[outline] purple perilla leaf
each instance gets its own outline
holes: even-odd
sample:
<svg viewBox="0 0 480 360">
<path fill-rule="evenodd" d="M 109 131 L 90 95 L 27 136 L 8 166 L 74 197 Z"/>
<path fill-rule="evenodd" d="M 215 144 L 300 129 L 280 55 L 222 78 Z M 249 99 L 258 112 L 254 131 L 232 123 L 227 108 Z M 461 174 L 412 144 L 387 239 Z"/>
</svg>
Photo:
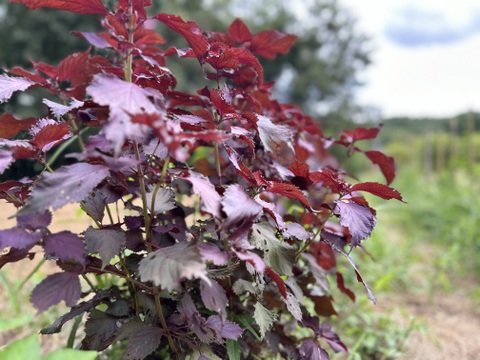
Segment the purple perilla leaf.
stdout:
<svg viewBox="0 0 480 360">
<path fill-rule="evenodd" d="M 36 83 L 32 81 L 22 77 L 10 77 L 6 75 L 0 75 L 0 104 L 10 99 L 13 93 L 17 91 L 23 91 L 36 84 Z"/>
<path fill-rule="evenodd" d="M 11 152 L 12 151 L 4 150 L 0 150 L 0 174 L 3 174 L 4 171 L 10 167 L 10 166 L 14 160 L 14 158 Z"/>
<path fill-rule="evenodd" d="M 227 218 L 222 225 L 225 228 L 235 225 L 247 219 L 255 220 L 256 217 L 262 212 L 263 208 L 246 193 L 240 185 L 235 184 L 228 187 L 223 196 L 222 203 L 223 210 L 226 214 Z"/>
<path fill-rule="evenodd" d="M 2 251 L 7 247 L 11 247 L 17 249 L 29 249 L 38 242 L 41 238 L 41 233 L 36 232 L 32 233 L 20 228 L 10 228 L 12 229 L 0 230 L 0 251 Z"/>
<path fill-rule="evenodd" d="M 31 302 L 38 311 L 42 312 L 46 310 L 50 307 L 59 303 L 64 300 L 67 306 L 73 307 L 80 298 L 81 290 L 80 282 L 78 277 L 79 276 L 73 273 L 64 272 L 60 273 L 57 273 L 47 276 L 42 282 L 38 284 L 32 292 L 30 299 Z"/>
<path fill-rule="evenodd" d="M 68 231 L 63 231 L 56 234 L 48 235 L 44 238 L 44 247 L 46 255 L 65 261 L 73 260 L 82 265 L 85 265 L 86 259 L 86 252 L 83 240 L 78 236 Z"/>
<path fill-rule="evenodd" d="M 340 224 L 343 226 L 348 228 L 352 237 L 351 240 L 351 246 L 354 247 L 360 244 L 361 240 L 365 239 L 369 237 L 376 223 L 376 219 L 370 208 L 349 200 L 337 200 L 335 203 L 338 209 L 340 218 Z"/>
<path fill-rule="evenodd" d="M 110 260 L 119 253 L 126 243 L 126 233 L 120 229 L 94 229 L 93 227 L 89 227 L 85 232 L 84 236 L 88 253 L 99 253 L 100 257 L 102 260 L 102 268 L 109 264 Z"/>
</svg>

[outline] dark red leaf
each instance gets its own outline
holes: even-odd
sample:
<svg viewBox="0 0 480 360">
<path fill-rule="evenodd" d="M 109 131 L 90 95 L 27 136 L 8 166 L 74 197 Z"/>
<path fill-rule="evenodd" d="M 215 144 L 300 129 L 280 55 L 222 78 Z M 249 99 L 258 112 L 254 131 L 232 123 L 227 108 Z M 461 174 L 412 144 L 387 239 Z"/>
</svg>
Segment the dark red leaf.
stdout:
<svg viewBox="0 0 480 360">
<path fill-rule="evenodd" d="M 58 64 L 58 80 L 62 82 L 67 80 L 71 82 L 71 87 L 76 86 L 84 82 L 88 79 L 88 75 L 86 72 L 86 68 L 89 56 L 90 50 L 89 49 L 82 53 L 75 53 L 68 56 Z"/>
<path fill-rule="evenodd" d="M 291 47 L 297 38 L 297 36 L 283 33 L 276 30 L 270 30 L 266 31 L 263 31 L 254 35 L 251 43 L 250 50 L 258 55 L 268 59 L 275 59 L 278 53 L 284 54 L 288 53 Z"/>
<path fill-rule="evenodd" d="M 101 0 L 9 0 L 14 3 L 19 3 L 23 4 L 32 10 L 40 8 L 51 8 L 63 10 L 76 13 L 87 14 L 107 14 L 107 10 L 103 4 Z"/>
<path fill-rule="evenodd" d="M 337 200 L 335 203 L 338 209 L 340 218 L 340 224 L 343 226 L 348 228 L 351 235 L 352 236 L 350 245 L 354 247 L 360 244 L 361 240 L 365 239 L 369 237 L 376 223 L 376 219 L 370 208 L 349 200 Z"/>
<path fill-rule="evenodd" d="M 34 138 L 29 142 L 33 145 L 38 149 L 44 152 L 48 151 L 53 147 L 63 141 L 71 137 L 72 133 L 70 131 L 70 125 L 68 122 L 64 122 L 56 123 L 52 121 L 41 121 L 30 131 L 35 133 Z"/>
<path fill-rule="evenodd" d="M 333 300 L 332 296 L 328 295 L 320 296 L 314 296 L 310 295 L 309 298 L 311 299 L 314 304 L 315 314 L 319 316 L 328 317 L 332 316 L 333 315 L 337 315 L 337 313 L 333 305 Z"/>
<path fill-rule="evenodd" d="M 336 259 L 335 254 L 330 246 L 321 240 L 320 242 L 315 242 L 311 243 L 310 248 L 310 252 L 317 260 L 319 266 L 326 270 L 329 270 L 336 267 Z"/>
<path fill-rule="evenodd" d="M 46 310 L 50 307 L 59 303 L 64 300 L 68 307 L 72 307 L 76 304 L 80 297 L 81 293 L 81 288 L 79 279 L 77 274 L 65 272 L 60 273 L 56 273 L 48 276 L 40 283 L 34 289 L 31 294 L 30 301 L 39 312 L 42 312 Z"/>
<path fill-rule="evenodd" d="M 351 187 L 351 191 L 365 191 L 386 200 L 395 199 L 401 201 L 403 201 L 401 194 L 396 190 L 392 188 L 385 185 L 374 182 L 366 182 L 364 183 L 360 183 L 355 185 Z"/>
<path fill-rule="evenodd" d="M 225 91 L 221 91 L 216 89 L 212 89 L 210 92 L 210 98 L 212 102 L 212 103 L 217 109 L 220 115 L 222 116 L 226 114 L 235 114 L 236 116 L 236 111 L 234 106 L 232 105 L 230 101 L 227 101 L 227 97 L 225 93 Z"/>
<path fill-rule="evenodd" d="M 313 172 L 309 175 L 310 179 L 315 183 L 322 183 L 322 186 L 330 188 L 334 193 L 341 194 L 345 192 L 348 187 L 345 181 L 341 178 L 340 178 L 338 174 L 326 168 L 321 171 Z"/>
<path fill-rule="evenodd" d="M 237 69 L 239 65 L 239 61 L 236 54 L 235 48 L 228 48 L 226 44 L 220 43 L 215 43 L 209 48 L 206 60 L 213 68 L 217 70 L 228 69 Z"/>
<path fill-rule="evenodd" d="M 356 298 L 354 292 L 349 289 L 345 287 L 343 276 L 340 272 L 337 272 L 336 275 L 337 281 L 337 285 L 340 291 L 347 295 L 354 303 Z"/>
<path fill-rule="evenodd" d="M 37 74 L 29 72 L 19 67 L 14 67 L 8 71 L 8 73 L 14 75 L 26 78 L 34 82 L 41 84 L 46 84 L 47 82 L 43 77 Z"/>
<path fill-rule="evenodd" d="M 271 268 L 267 267 L 265 269 L 265 273 L 275 282 L 279 290 L 281 295 L 286 299 L 287 295 L 287 292 L 285 284 L 282 278 L 274 271 Z"/>
<path fill-rule="evenodd" d="M 372 128 L 357 128 L 353 130 L 344 130 L 340 136 L 339 143 L 341 143 L 348 146 L 352 144 L 357 141 L 364 140 L 369 140 L 374 139 L 377 137 L 380 130 L 383 124 L 379 124 L 378 127 Z"/>
<path fill-rule="evenodd" d="M 233 48 L 231 50 L 237 58 L 238 62 L 243 65 L 246 65 L 250 66 L 254 68 L 257 74 L 258 79 L 258 83 L 262 84 L 263 82 L 263 69 L 257 58 L 251 52 L 246 49 L 242 48 Z"/>
<path fill-rule="evenodd" d="M 391 184 L 395 177 L 396 170 L 395 161 L 393 157 L 389 157 L 379 151 L 372 150 L 370 151 L 364 151 L 365 155 L 369 158 L 371 162 L 379 166 L 381 171 L 385 177 L 387 181 L 387 185 Z"/>
<path fill-rule="evenodd" d="M 208 39 L 204 36 L 203 31 L 199 29 L 197 22 L 189 21 L 185 22 L 180 16 L 163 13 L 154 16 L 154 18 L 162 22 L 176 32 L 186 39 L 196 56 L 203 65 L 209 46 Z"/>
<path fill-rule="evenodd" d="M 270 182 L 266 189 L 266 191 L 279 194 L 295 200 L 297 200 L 309 209 L 311 209 L 311 205 L 303 192 L 299 188 L 292 184 L 275 182 Z"/>
<path fill-rule="evenodd" d="M 16 262 L 29 258 L 31 260 L 34 258 L 35 254 L 34 252 L 29 253 L 28 250 L 24 249 L 20 249 L 10 248 L 11 249 L 7 253 L 3 253 L 3 255 L 0 255 L 0 270 L 4 266 L 9 263 Z"/>
<path fill-rule="evenodd" d="M 237 42 L 241 44 L 252 40 L 252 35 L 250 31 L 246 25 L 243 21 L 239 19 L 235 19 L 230 26 L 229 25 L 228 31 L 231 37 Z"/>
</svg>

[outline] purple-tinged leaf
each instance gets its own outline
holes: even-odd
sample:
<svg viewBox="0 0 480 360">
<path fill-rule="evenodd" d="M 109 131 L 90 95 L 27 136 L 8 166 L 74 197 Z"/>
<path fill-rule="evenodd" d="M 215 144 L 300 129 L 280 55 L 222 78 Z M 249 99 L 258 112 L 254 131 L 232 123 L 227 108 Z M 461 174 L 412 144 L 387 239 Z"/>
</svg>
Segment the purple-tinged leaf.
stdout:
<svg viewBox="0 0 480 360">
<path fill-rule="evenodd" d="M 157 349 L 160 344 L 162 336 L 164 332 L 162 328 L 154 326 L 149 325 L 141 328 L 129 336 L 127 346 L 125 351 L 121 359 L 128 360 L 142 360 Z"/>
<path fill-rule="evenodd" d="M 220 342 L 222 338 L 227 339 L 236 340 L 243 334 L 243 329 L 237 324 L 228 320 L 223 319 L 217 315 L 213 315 L 208 318 L 206 324 L 209 328 L 213 330 L 216 335 L 218 341 Z"/>
<path fill-rule="evenodd" d="M 293 149 L 291 142 L 292 138 L 292 132 L 288 126 L 282 125 L 277 125 L 273 124 L 271 120 L 267 117 L 262 115 L 257 115 L 258 119 L 257 124 L 259 136 L 265 149 L 273 153 L 279 153 L 282 143 L 287 143 L 289 147 Z"/>
<path fill-rule="evenodd" d="M 120 251 L 126 244 L 126 234 L 120 229 L 94 229 L 93 227 L 89 227 L 85 232 L 84 236 L 88 253 L 99 253 L 100 257 L 102 260 L 102 269 L 109 264 L 110 260 L 115 256 L 120 253 Z"/>
<path fill-rule="evenodd" d="M 52 257 L 65 261 L 73 260 L 85 266 L 86 258 L 86 252 L 83 240 L 78 236 L 68 231 L 63 231 L 55 234 L 47 235 L 44 239 L 44 247 L 46 255 Z"/>
<path fill-rule="evenodd" d="M 349 289 L 345 286 L 343 276 L 340 272 L 337 272 L 336 275 L 337 281 L 337 285 L 340 291 L 347 295 L 354 303 L 356 298 L 356 297 L 354 293 Z"/>
<path fill-rule="evenodd" d="M 84 37 L 90 44 L 98 48 L 108 48 L 112 46 L 109 42 L 102 37 L 97 34 L 90 32 L 74 32 L 75 35 Z"/>
<path fill-rule="evenodd" d="M 191 171 L 188 177 L 181 178 L 190 182 L 191 182 L 193 191 L 194 193 L 199 195 L 202 203 L 202 210 L 203 210 L 217 217 L 221 217 L 221 212 L 220 208 L 221 202 L 221 197 L 216 190 L 214 186 L 207 177 L 199 173 Z"/>
<path fill-rule="evenodd" d="M 201 287 L 200 286 L 202 300 L 206 308 L 210 310 L 214 311 L 220 314 L 223 320 L 227 319 L 226 318 L 226 314 L 227 298 L 224 288 L 215 281 L 211 279 L 208 283 L 203 280 L 200 281 Z"/>
<path fill-rule="evenodd" d="M 316 340 L 311 339 L 307 339 L 302 342 L 302 344 L 298 350 L 299 356 L 299 360 L 330 360 L 328 353 L 323 349 L 319 345 Z"/>
<path fill-rule="evenodd" d="M 168 148 L 157 139 L 153 139 L 142 147 L 143 151 L 145 155 L 154 156 L 155 156 L 161 159 L 166 159 L 168 155 Z"/>
<path fill-rule="evenodd" d="M 302 321 L 302 312 L 299 303 L 297 299 L 292 293 L 288 292 L 286 298 L 282 298 L 287 307 L 287 308 L 291 314 L 296 320 L 301 321 Z"/>
<path fill-rule="evenodd" d="M 98 189 L 94 189 L 82 202 L 80 205 L 83 210 L 94 220 L 101 224 L 105 213 L 106 201 L 106 195 L 99 190 Z"/>
<path fill-rule="evenodd" d="M 219 266 L 223 266 L 228 264 L 229 259 L 228 254 L 224 251 L 220 250 L 217 245 L 210 243 L 203 243 L 199 245 L 199 251 L 203 259 L 207 261 L 211 261 L 214 265 Z"/>
<path fill-rule="evenodd" d="M 341 225 L 348 228 L 351 235 L 352 236 L 350 245 L 354 247 L 360 244 L 361 240 L 368 238 L 373 230 L 376 223 L 376 219 L 370 208 L 352 201 L 338 200 L 335 203 L 338 209 Z"/>
<path fill-rule="evenodd" d="M 17 249 L 29 249 L 39 241 L 42 237 L 41 233 L 36 232 L 32 233 L 20 228 L 10 228 L 12 229 L 0 230 L 0 251 L 2 251 L 7 247 L 11 247 Z"/>
<path fill-rule="evenodd" d="M 201 257 L 197 248 L 191 245 L 187 242 L 183 242 L 168 247 L 162 248 L 147 255 L 139 264 L 139 274 L 142 281 L 152 281 L 155 285 L 160 286 L 168 291 L 172 291 L 177 288 L 183 279 L 199 278 L 204 279 L 207 283 L 209 280 L 206 276 L 206 266 Z"/>
<path fill-rule="evenodd" d="M 47 99 L 43 99 L 43 103 L 48 106 L 51 112 L 55 117 L 58 120 L 64 115 L 74 109 L 76 109 L 84 105 L 84 102 L 73 99 L 70 104 L 69 106 L 68 106 L 51 101 Z"/>
<path fill-rule="evenodd" d="M 4 171 L 10 167 L 14 160 L 14 158 L 11 151 L 5 150 L 1 150 L 0 148 L 0 174 L 3 174 Z"/>
<path fill-rule="evenodd" d="M 42 212 L 52 207 L 54 210 L 60 208 L 69 203 L 79 202 L 86 198 L 92 189 L 100 183 L 103 179 L 109 175 L 109 169 L 101 165 L 93 165 L 86 163 L 78 163 L 71 165 L 62 167 L 54 173 L 50 173 L 46 172 L 42 174 L 33 189 L 30 197 L 27 201 L 27 205 L 19 213 L 24 214 L 35 212 Z"/>
<path fill-rule="evenodd" d="M 260 302 L 256 302 L 255 306 L 254 317 L 255 321 L 259 327 L 262 339 L 265 338 L 266 333 L 270 330 L 274 322 L 276 321 L 277 317 L 276 313 L 264 307 Z"/>
<path fill-rule="evenodd" d="M 49 226 L 52 220 L 52 213 L 48 210 L 41 213 L 33 213 L 22 215 L 17 215 L 17 226 L 30 230 L 44 229 Z"/>
<path fill-rule="evenodd" d="M 80 315 L 93 309 L 105 300 L 111 297 L 111 293 L 105 290 L 101 290 L 91 299 L 87 301 L 82 302 L 77 305 L 73 306 L 69 312 L 63 315 L 47 327 L 43 328 L 40 332 L 42 334 L 50 334 L 59 333 L 62 329 L 63 325 L 70 320 Z"/>
<path fill-rule="evenodd" d="M 280 274 L 289 276 L 292 275 L 292 269 L 296 253 L 296 248 L 284 241 L 279 240 L 276 236 L 276 230 L 268 223 L 259 223 L 252 226 L 252 239 L 255 243 L 256 247 L 264 251 L 264 258 L 266 265 L 267 265 Z"/>
<path fill-rule="evenodd" d="M 114 335 L 119 328 L 119 323 L 118 318 L 112 317 L 105 312 L 94 309 L 90 312 L 88 319 L 85 324 L 85 332 L 86 336 L 82 342 L 82 348 L 84 349 L 101 351 L 107 348 L 112 342 L 114 338 Z"/>
<path fill-rule="evenodd" d="M 40 283 L 35 287 L 31 294 L 30 300 L 33 305 L 39 312 L 43 312 L 52 306 L 57 304 L 64 300 L 67 306 L 72 307 L 76 304 L 80 297 L 81 293 L 81 288 L 78 276 L 73 273 L 63 272 L 61 273 L 56 273 L 48 276 Z"/>
<path fill-rule="evenodd" d="M 175 194 L 172 190 L 163 187 L 157 188 L 153 187 L 153 188 L 149 190 L 146 194 L 147 204 L 151 212 L 156 215 L 176 208 L 175 199 Z"/>
<path fill-rule="evenodd" d="M 246 261 L 252 265 L 258 273 L 262 274 L 265 272 L 266 266 L 264 262 L 260 256 L 253 252 L 249 251 L 235 251 L 236 256 L 241 260 L 242 260 Z"/>
<path fill-rule="evenodd" d="M 208 327 L 206 323 L 206 319 L 202 317 L 196 308 L 190 295 L 187 292 L 183 297 L 178 307 L 179 315 L 172 317 L 179 317 L 179 324 L 187 323 L 189 326 L 202 342 L 206 343 L 210 343 L 214 338 L 214 334 L 212 330 Z"/>
<path fill-rule="evenodd" d="M 284 238 L 291 238 L 293 237 L 299 240 L 306 240 L 312 237 L 313 233 L 306 231 L 304 227 L 301 225 L 297 223 L 289 223 L 284 226 L 286 227 L 282 229 L 282 234 Z"/>
<path fill-rule="evenodd" d="M 263 208 L 257 202 L 250 198 L 240 185 L 235 184 L 228 187 L 224 194 L 222 202 L 223 210 L 226 214 L 227 218 L 222 225 L 223 228 L 227 228 L 236 225 L 246 219 L 251 219 L 252 221 L 262 212 Z"/>
<path fill-rule="evenodd" d="M 96 75 L 92 84 L 87 87 L 87 93 L 92 96 L 93 100 L 100 105 L 109 106 L 110 111 L 109 122 L 106 126 L 105 131 L 106 138 L 114 144 L 115 150 L 115 154 L 118 155 L 125 140 L 130 139 L 140 142 L 144 141 L 146 136 L 149 132 L 148 128 L 144 125 L 131 122 L 131 115 L 148 114 L 156 114 L 160 117 L 159 112 L 150 99 L 150 97 L 158 99 L 162 99 L 162 95 L 158 92 L 152 89 L 150 90 L 142 88 L 133 83 L 125 81 L 115 77 L 103 75 Z"/>
<path fill-rule="evenodd" d="M 23 91 L 36 84 L 36 83 L 32 81 L 22 77 L 10 77 L 6 75 L 0 75 L 0 104 L 10 99 L 13 93 L 17 91 Z"/>
</svg>

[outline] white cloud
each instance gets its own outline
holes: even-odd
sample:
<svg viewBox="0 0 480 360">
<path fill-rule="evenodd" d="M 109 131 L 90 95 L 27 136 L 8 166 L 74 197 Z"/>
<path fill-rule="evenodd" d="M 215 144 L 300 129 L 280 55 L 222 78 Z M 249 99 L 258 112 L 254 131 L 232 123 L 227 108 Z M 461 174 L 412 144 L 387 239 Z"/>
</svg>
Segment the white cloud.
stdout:
<svg viewBox="0 0 480 360">
<path fill-rule="evenodd" d="M 432 41 L 426 46 L 405 47 L 390 41 L 386 38 L 385 30 L 398 13 L 398 9 L 408 6 L 420 12 L 436 13 L 444 26 L 436 30 L 446 32 L 445 28 L 466 31 L 471 24 L 473 17 L 480 13 L 480 2 L 465 0 L 455 2 L 439 0 L 420 0 L 412 1 L 390 0 L 379 1 L 375 0 L 342 0 L 343 5 L 352 10 L 359 19 L 358 28 L 370 34 L 377 49 L 373 55 L 373 64 L 363 77 L 367 85 L 358 91 L 358 99 L 361 104 L 378 106 L 386 117 L 407 115 L 412 116 L 453 116 L 469 110 L 480 110 L 480 92 L 478 88 L 480 83 L 480 72 L 478 68 L 480 61 L 480 33 L 459 36 L 447 42 Z M 438 25 L 432 21 L 429 26 L 430 32 Z"/>
</svg>

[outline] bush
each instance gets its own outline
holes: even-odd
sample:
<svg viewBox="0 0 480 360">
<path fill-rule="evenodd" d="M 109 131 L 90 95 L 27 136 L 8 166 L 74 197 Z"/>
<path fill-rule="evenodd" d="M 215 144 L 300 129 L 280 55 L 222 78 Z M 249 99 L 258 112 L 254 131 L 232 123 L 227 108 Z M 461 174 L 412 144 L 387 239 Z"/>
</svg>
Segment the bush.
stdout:
<svg viewBox="0 0 480 360">
<path fill-rule="evenodd" d="M 47 260 L 56 262 L 60 271 L 46 277 L 31 293 L 31 302 L 41 312 L 63 301 L 72 309 L 40 332 L 44 334 L 58 333 L 66 322 L 88 313 L 81 349 L 88 350 L 122 349 L 124 359 L 142 359 L 154 353 L 157 358 L 240 359 L 244 358 L 327 358 L 326 343 L 336 352 L 348 349 L 323 318 L 334 314 L 328 280 L 332 275 L 340 290 L 354 301 L 354 292 L 344 286 L 343 275 L 335 268 L 337 253 L 346 258 L 353 267 L 358 281 L 362 281 L 371 300 L 376 300 L 344 248 L 357 246 L 371 234 L 376 222 L 375 211 L 358 192 L 368 192 L 384 199 L 403 200 L 399 193 L 389 186 L 395 175 L 393 159 L 377 151 L 361 151 L 354 142 L 376 138 L 380 128 L 345 130 L 337 140 L 324 137 L 316 122 L 294 106 L 277 102 L 271 97 L 272 83 L 264 82 L 263 71 L 255 55 L 270 59 L 289 50 L 296 37 L 273 30 L 252 34 L 241 20 L 234 21 L 226 33 L 203 32 L 196 23 L 163 13 L 147 18 L 143 0 L 119 1 L 114 12 L 107 11 L 100 0 L 59 1 L 55 0 L 14 0 L 31 8 L 52 7 L 72 12 L 101 14 L 105 33 L 75 33 L 95 47 L 105 49 L 106 57 L 95 55 L 93 49 L 70 55 L 55 66 L 34 62 L 34 73 L 17 67 L 0 77 L 0 101 L 8 101 L 14 92 L 40 87 L 57 97 L 59 101 L 44 100 L 52 117 L 17 120 L 11 113 L 1 115 L 0 166 L 1 172 L 20 159 L 30 158 L 41 164 L 45 171 L 37 177 L 0 183 L 0 197 L 18 207 L 17 226 L 0 232 L 0 247 L 9 251 L 0 258 L 1 266 L 36 256 L 30 249 L 39 244 Z M 371 182 L 348 184 L 328 148 L 334 142 L 348 149 L 348 153 L 360 152 L 381 169 L 388 185 Z M 176 91 L 176 79 L 167 66 L 167 57 L 196 58 L 210 85 L 193 94 Z M 48 228 L 52 219 L 51 209 L 59 209 L 68 203 L 78 203 L 94 223 L 79 235 L 66 231 L 52 233 Z M 171 28 L 188 42 L 190 49 L 162 48 L 163 38 L 151 29 L 157 21 Z M 77 141 L 82 151 L 70 155 L 76 162 L 56 168 L 51 164 L 71 141 Z"/>
</svg>

